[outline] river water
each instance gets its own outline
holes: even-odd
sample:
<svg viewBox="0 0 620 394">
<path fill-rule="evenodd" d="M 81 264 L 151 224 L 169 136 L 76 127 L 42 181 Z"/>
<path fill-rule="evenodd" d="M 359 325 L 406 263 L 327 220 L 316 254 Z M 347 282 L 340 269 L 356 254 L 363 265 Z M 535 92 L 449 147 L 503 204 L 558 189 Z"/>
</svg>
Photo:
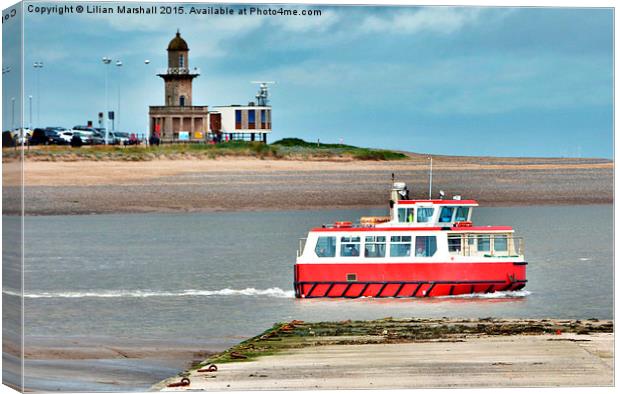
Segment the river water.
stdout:
<svg viewBox="0 0 620 394">
<path fill-rule="evenodd" d="M 205 348 L 220 349 L 262 332 L 275 322 L 296 319 L 309 321 L 380 318 L 385 317 L 492 317 L 613 318 L 613 207 L 609 205 L 584 205 L 580 206 L 543 206 L 478 208 L 474 213 L 475 225 L 512 225 L 525 242 L 529 283 L 524 290 L 514 293 L 429 299 L 298 300 L 292 296 L 293 265 L 299 238 L 305 236 L 309 228 L 338 220 L 355 220 L 362 216 L 385 214 L 383 209 L 344 210 L 63 216 L 27 217 L 25 221 L 25 324 L 26 344 L 53 343 L 55 339 L 99 343 L 125 341 L 155 341 L 192 344 Z M 130 389 L 131 385 L 37 383 L 31 377 L 32 387 L 98 390 Z M 150 378 L 156 380 L 174 373 L 175 366 L 166 365 L 140 381 L 144 390 Z M 35 372 L 38 363 L 32 360 L 26 367 Z"/>
</svg>

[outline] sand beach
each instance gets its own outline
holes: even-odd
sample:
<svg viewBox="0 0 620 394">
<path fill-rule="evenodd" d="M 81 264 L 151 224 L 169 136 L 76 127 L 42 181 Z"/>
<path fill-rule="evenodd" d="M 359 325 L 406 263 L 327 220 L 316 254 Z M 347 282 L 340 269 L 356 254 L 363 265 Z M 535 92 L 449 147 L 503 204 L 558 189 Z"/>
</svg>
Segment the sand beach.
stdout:
<svg viewBox="0 0 620 394">
<path fill-rule="evenodd" d="M 393 172 L 399 181 L 407 182 L 414 198 L 428 198 L 428 157 L 410 153 L 408 159 L 393 161 L 267 159 L 244 157 L 158 159 L 150 161 L 25 161 L 24 170 L 25 215 L 63 215 L 111 213 L 175 212 L 316 209 L 384 207 Z M 433 194 L 445 189 L 448 198 L 456 194 L 476 199 L 485 206 L 501 206 L 555 204 L 605 204 L 613 202 L 613 162 L 605 159 L 510 158 L 433 156 Z M 19 182 L 16 172 L 4 172 L 4 193 L 8 195 Z"/>
</svg>

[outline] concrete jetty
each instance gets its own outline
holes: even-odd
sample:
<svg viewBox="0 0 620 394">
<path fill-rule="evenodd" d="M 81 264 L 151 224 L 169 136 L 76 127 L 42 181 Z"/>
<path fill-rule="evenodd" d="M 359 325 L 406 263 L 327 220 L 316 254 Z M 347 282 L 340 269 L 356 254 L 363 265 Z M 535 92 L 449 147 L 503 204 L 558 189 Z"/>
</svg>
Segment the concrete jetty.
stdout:
<svg viewBox="0 0 620 394">
<path fill-rule="evenodd" d="M 283 323 L 204 362 L 196 368 L 159 383 L 152 389 L 166 391 L 208 390 L 359 389 L 399 389 L 406 388 L 608 386 L 613 385 L 613 321 L 531 319 L 525 320 L 471 319 L 383 319 L 374 321 L 314 323 L 297 322 Z M 217 365 L 217 371 L 197 372 L 211 364 Z M 175 386 L 184 376 L 191 382 L 185 386 Z"/>
</svg>

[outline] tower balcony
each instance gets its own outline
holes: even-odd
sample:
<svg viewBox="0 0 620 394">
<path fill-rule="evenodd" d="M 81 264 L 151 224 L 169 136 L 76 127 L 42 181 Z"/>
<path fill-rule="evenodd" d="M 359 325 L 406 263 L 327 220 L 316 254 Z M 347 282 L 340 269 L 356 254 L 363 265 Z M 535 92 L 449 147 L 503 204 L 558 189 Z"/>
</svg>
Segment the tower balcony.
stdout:
<svg viewBox="0 0 620 394">
<path fill-rule="evenodd" d="M 167 76 L 177 75 L 182 76 L 196 76 L 200 75 L 200 69 L 196 67 L 192 68 L 184 68 L 171 67 L 167 68 L 158 69 L 157 75 L 162 76 L 166 75 Z"/>
</svg>

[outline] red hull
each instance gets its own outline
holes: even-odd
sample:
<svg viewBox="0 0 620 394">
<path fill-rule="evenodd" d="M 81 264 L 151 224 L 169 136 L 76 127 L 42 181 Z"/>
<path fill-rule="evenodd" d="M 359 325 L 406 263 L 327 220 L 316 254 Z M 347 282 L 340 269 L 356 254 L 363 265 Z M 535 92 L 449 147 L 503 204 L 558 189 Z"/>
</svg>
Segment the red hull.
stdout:
<svg viewBox="0 0 620 394">
<path fill-rule="evenodd" d="M 441 296 L 475 293 L 488 293 L 498 291 L 512 291 L 522 289 L 526 283 L 526 262 L 499 262 L 469 263 L 389 263 L 385 264 L 373 263 L 313 264 L 296 264 L 295 269 L 295 293 L 298 298 L 333 297 L 355 298 L 360 297 L 418 297 Z M 351 274 L 355 274 L 355 280 L 346 281 Z"/>
</svg>

